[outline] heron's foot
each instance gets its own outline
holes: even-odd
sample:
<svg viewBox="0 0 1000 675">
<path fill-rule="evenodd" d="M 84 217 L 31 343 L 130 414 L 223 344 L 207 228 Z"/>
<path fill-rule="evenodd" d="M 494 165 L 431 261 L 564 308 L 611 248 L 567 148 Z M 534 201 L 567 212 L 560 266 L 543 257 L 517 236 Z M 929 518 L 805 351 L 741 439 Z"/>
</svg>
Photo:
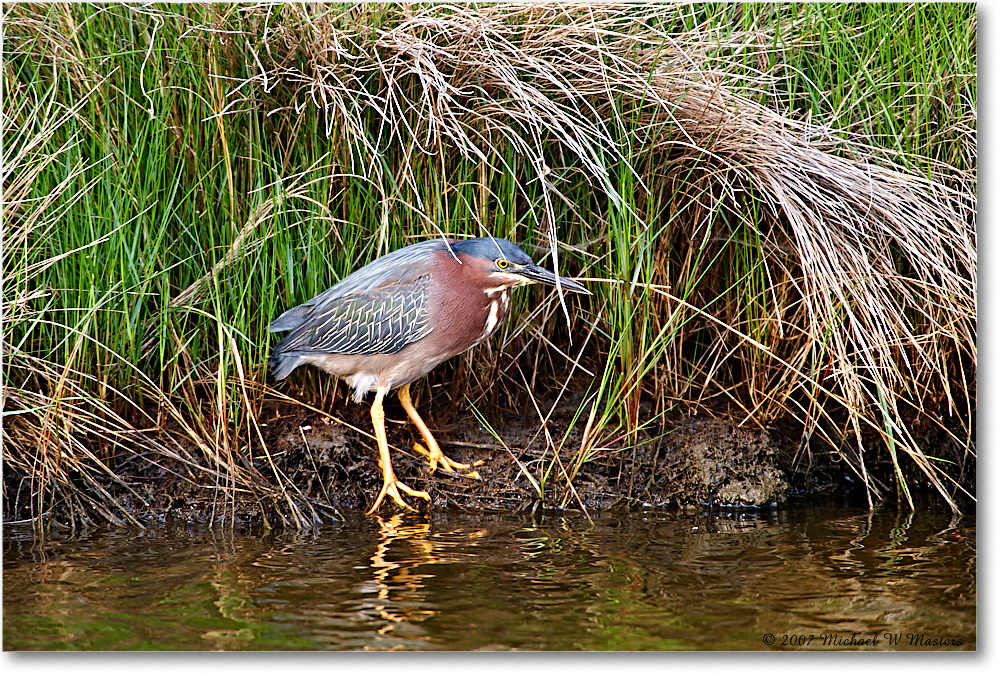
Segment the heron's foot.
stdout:
<svg viewBox="0 0 1000 675">
<path fill-rule="evenodd" d="M 435 472 L 439 463 L 444 471 L 451 473 L 460 473 L 465 470 L 475 466 L 481 466 L 484 461 L 478 460 L 472 464 L 460 463 L 455 461 L 444 455 L 439 446 L 435 443 L 431 445 L 431 449 L 429 450 L 419 443 L 414 443 L 413 450 L 428 458 L 429 464 L 429 470 L 431 473 Z M 482 479 L 476 470 L 462 474 L 467 477 L 477 479 Z"/>
<path fill-rule="evenodd" d="M 376 499 L 375 503 L 366 513 L 366 515 L 372 515 L 377 511 L 386 496 L 390 496 L 397 505 L 406 510 L 414 511 L 417 510 L 404 501 L 400 493 L 400 490 L 413 497 L 421 498 L 429 502 L 431 501 L 430 495 L 424 491 L 415 490 L 400 481 L 393 476 L 386 476 L 381 490 Z"/>
<path fill-rule="evenodd" d="M 429 471 L 434 474 L 439 463 L 443 470 L 450 473 L 455 473 L 470 468 L 469 464 L 456 462 L 443 454 L 433 435 L 414 407 L 410 395 L 409 384 L 405 384 L 399 391 L 399 399 L 411 420 L 418 429 L 427 446 L 415 443 L 413 449 L 427 458 L 429 462 Z M 480 479 L 478 472 L 472 471 L 463 475 L 476 479 Z M 478 460 L 470 466 L 480 466 L 483 462 Z"/>
</svg>

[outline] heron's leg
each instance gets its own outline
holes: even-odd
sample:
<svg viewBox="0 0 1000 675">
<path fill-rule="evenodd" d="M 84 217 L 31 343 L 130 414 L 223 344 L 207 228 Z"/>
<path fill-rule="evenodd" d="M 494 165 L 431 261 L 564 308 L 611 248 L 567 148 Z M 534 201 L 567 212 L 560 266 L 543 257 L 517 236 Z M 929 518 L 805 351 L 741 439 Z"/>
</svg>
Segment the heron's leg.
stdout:
<svg viewBox="0 0 1000 675">
<path fill-rule="evenodd" d="M 409 383 L 399 390 L 398 395 L 400 401 L 408 415 L 421 434 L 427 446 L 426 448 L 418 443 L 413 444 L 415 450 L 429 459 L 430 473 L 435 471 L 439 463 L 444 471 L 451 472 L 470 468 L 470 465 L 456 462 L 444 455 L 431 432 L 417 412 L 410 398 Z M 481 478 L 475 470 L 464 475 L 474 478 Z M 481 461 L 474 463 L 480 466 Z"/>
<path fill-rule="evenodd" d="M 379 452 L 379 465 L 383 473 L 383 486 L 374 504 L 366 515 L 372 515 L 379 507 L 384 499 L 388 495 L 401 507 L 408 510 L 415 510 L 404 501 L 400 494 L 400 490 L 414 497 L 418 497 L 430 501 L 430 497 L 427 492 L 414 490 L 396 479 L 391 464 L 384 422 L 384 414 L 382 402 L 387 391 L 386 387 L 379 387 L 371 411 L 371 415 Z"/>
</svg>

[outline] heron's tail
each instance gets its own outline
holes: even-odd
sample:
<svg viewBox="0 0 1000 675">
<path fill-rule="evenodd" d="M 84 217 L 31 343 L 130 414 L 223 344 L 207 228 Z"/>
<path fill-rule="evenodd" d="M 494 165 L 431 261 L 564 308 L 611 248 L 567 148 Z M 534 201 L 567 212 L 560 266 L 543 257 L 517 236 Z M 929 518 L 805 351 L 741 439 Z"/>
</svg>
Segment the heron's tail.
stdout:
<svg viewBox="0 0 1000 675">
<path fill-rule="evenodd" d="M 277 354 L 272 357 L 269 363 L 269 367 L 275 379 L 280 380 L 286 377 L 296 368 L 302 364 L 300 357 L 294 354 Z"/>
</svg>

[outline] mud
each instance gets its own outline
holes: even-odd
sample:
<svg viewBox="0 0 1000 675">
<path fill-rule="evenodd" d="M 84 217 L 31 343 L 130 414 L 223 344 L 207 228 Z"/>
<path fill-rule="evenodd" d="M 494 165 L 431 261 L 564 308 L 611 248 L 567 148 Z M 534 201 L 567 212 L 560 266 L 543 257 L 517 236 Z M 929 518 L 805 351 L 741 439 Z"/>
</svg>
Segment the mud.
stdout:
<svg viewBox="0 0 1000 675">
<path fill-rule="evenodd" d="M 446 454 L 454 460 L 476 465 L 480 480 L 439 470 L 432 474 L 425 459 L 410 448 L 421 437 L 393 398 L 385 405 L 387 432 L 396 476 L 410 487 L 430 493 L 432 504 L 408 497 L 408 501 L 420 510 L 445 508 L 507 512 L 555 508 L 592 511 L 622 508 L 664 508 L 694 505 L 733 508 L 775 507 L 785 502 L 797 480 L 799 493 L 817 491 L 812 478 L 791 469 L 795 447 L 779 434 L 741 428 L 732 423 L 709 417 L 685 418 L 659 437 L 640 435 L 599 451 L 582 463 L 577 462 L 583 424 L 571 425 L 577 403 L 571 399 L 555 409 L 547 424 L 550 438 L 563 442 L 557 459 L 535 414 L 521 416 L 509 411 L 485 416 L 496 438 L 469 412 L 420 408 Z M 254 466 L 262 473 L 271 474 L 270 463 L 312 502 L 329 506 L 330 511 L 367 509 L 380 489 L 382 481 L 370 428 L 369 404 L 340 403 L 328 415 L 282 404 L 266 408 L 260 419 L 267 453 L 258 442 L 250 443 Z M 396 508 L 388 502 L 382 508 L 387 512 Z"/>
<path fill-rule="evenodd" d="M 407 498 L 418 510 L 449 509 L 510 512 L 566 509 L 587 512 L 639 508 L 773 508 L 795 495 L 864 493 L 832 452 L 812 453 L 804 464 L 797 434 L 741 427 L 723 417 L 683 417 L 657 436 L 642 433 L 598 449 L 583 461 L 578 457 L 583 423 L 572 424 L 579 402 L 570 394 L 553 412 L 547 424 L 548 436 L 562 448 L 556 457 L 534 410 L 521 413 L 483 404 L 485 419 L 495 436 L 466 408 L 417 404 L 447 456 L 462 463 L 478 463 L 479 480 L 440 470 L 430 474 L 426 460 L 411 449 L 419 435 L 394 397 L 385 402 L 387 432 L 396 476 L 412 488 L 429 492 L 433 502 Z M 342 512 L 366 510 L 379 492 L 381 480 L 367 402 L 356 404 L 341 398 L 325 410 L 275 401 L 265 402 L 258 417 L 263 443 L 253 433 L 239 458 L 240 470 L 258 473 L 271 485 L 286 485 L 286 492 L 233 490 L 220 480 L 209 483 L 181 467 L 158 460 L 156 465 L 133 458 L 116 468 L 128 486 L 109 482 L 108 489 L 123 509 L 141 521 L 175 519 L 198 521 L 226 520 L 274 525 L 294 524 L 296 508 L 309 519 L 337 518 Z M 21 494 L 31 482 L 4 473 L 8 520 L 29 516 Z M 387 499 L 381 510 L 388 514 L 397 508 Z M 542 400 L 541 409 L 550 410 L 550 404 Z"/>
<path fill-rule="evenodd" d="M 572 473 L 580 434 L 570 431 L 559 459 L 547 448 L 537 425 L 513 417 L 489 422 L 503 444 L 489 435 L 471 415 L 448 425 L 430 423 L 447 456 L 460 462 L 477 465 L 479 480 L 439 470 L 431 475 L 426 461 L 410 449 L 419 436 L 405 420 L 402 409 L 386 406 L 388 434 L 396 475 L 411 487 L 431 492 L 434 508 L 486 509 L 507 511 L 548 507 L 586 509 L 606 509 L 621 506 L 664 507 L 691 503 L 738 507 L 775 506 L 785 501 L 791 484 L 776 463 L 779 454 L 767 432 L 744 430 L 722 421 L 707 418 L 688 420 L 662 439 L 638 438 L 632 446 L 605 449 Z M 373 442 L 350 426 L 361 427 L 367 419 L 354 419 L 346 424 L 330 416 L 277 413 L 267 423 L 265 440 L 278 468 L 306 494 L 342 509 L 362 508 L 368 504 L 382 485 Z M 558 411 L 549 422 L 551 436 L 562 439 L 565 428 Z M 409 499 L 414 506 L 424 506 L 419 500 Z"/>
</svg>

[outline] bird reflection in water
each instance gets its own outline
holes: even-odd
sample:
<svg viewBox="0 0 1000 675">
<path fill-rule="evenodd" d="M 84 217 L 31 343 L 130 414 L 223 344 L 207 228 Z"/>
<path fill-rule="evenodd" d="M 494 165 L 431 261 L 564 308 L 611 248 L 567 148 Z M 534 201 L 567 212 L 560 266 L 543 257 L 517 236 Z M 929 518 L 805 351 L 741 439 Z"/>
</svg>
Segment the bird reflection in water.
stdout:
<svg viewBox="0 0 1000 675">
<path fill-rule="evenodd" d="M 362 611 L 371 620 L 385 623 L 375 631 L 386 639 L 364 649 L 393 650 L 411 649 L 413 640 L 428 642 L 433 640 L 416 626 L 439 613 L 433 601 L 428 599 L 427 582 L 436 576 L 434 565 L 452 564 L 465 560 L 474 555 L 468 548 L 477 546 L 478 541 L 487 535 L 487 530 L 454 530 L 446 532 L 432 532 L 429 520 L 397 514 L 387 519 L 376 517 L 379 528 L 378 539 L 371 561 L 372 579 L 364 583 L 360 591 L 366 595 L 374 594 L 374 599 L 365 602 Z"/>
</svg>

